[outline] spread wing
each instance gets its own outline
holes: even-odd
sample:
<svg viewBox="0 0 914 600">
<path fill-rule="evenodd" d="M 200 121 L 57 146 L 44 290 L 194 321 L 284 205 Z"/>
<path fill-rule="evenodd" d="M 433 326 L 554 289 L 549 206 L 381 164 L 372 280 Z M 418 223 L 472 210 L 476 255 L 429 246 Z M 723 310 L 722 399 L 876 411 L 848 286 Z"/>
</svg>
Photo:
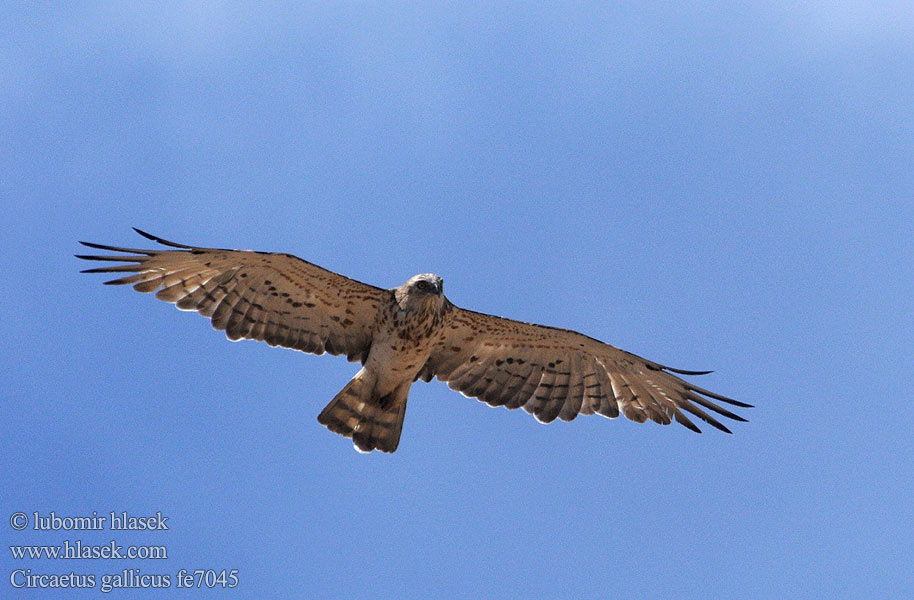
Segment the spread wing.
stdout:
<svg viewBox="0 0 914 600">
<path fill-rule="evenodd" d="M 198 312 L 211 319 L 214 329 L 224 330 L 230 340 L 251 339 L 315 354 L 344 354 L 352 361 L 364 361 L 368 354 L 377 311 L 390 292 L 342 276 L 287 254 L 194 247 L 164 240 L 136 229 L 144 237 L 177 250 L 140 250 L 80 242 L 87 247 L 121 253 L 117 255 L 77 255 L 81 259 L 132 263 L 84 270 L 88 273 L 136 273 L 106 282 L 110 284 L 131 284 L 139 292 L 156 292 L 158 299 L 176 304 L 179 309 Z"/>
<path fill-rule="evenodd" d="M 705 409 L 738 421 L 746 421 L 710 399 L 741 407 L 752 407 L 695 386 L 672 374 L 699 375 L 704 373 L 671 369 L 573 331 L 520 322 L 453 307 L 443 337 L 417 377 L 429 382 L 435 376 L 466 396 L 475 397 L 493 406 L 504 406 L 510 409 L 522 408 L 545 424 L 559 418 L 568 422 L 580 414 L 588 415 L 596 413 L 613 419 L 621 414 L 636 422 L 653 421 L 667 425 L 674 419 L 691 430 L 701 433 L 684 412 L 689 413 L 725 432 L 730 431 Z"/>
</svg>

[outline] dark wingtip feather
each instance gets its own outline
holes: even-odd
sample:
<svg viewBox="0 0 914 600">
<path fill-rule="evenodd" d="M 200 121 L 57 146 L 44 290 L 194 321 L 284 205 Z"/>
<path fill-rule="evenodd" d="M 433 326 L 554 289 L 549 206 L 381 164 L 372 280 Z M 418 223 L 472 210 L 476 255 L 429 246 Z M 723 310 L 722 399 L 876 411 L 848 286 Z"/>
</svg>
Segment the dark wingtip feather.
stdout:
<svg viewBox="0 0 914 600">
<path fill-rule="evenodd" d="M 671 367 L 657 363 L 648 362 L 647 365 L 650 369 L 662 371 L 668 371 L 676 374 L 698 376 L 713 373 L 713 370 L 701 371 L 696 371 L 680 369 Z"/>
<path fill-rule="evenodd" d="M 711 418 L 712 419 L 702 419 L 704 420 L 717 429 L 725 433 L 732 435 L 732 431 L 724 425 L 715 419 Z"/>
<path fill-rule="evenodd" d="M 686 386 L 690 391 L 699 393 L 723 402 L 742 408 L 754 408 L 754 405 L 742 402 L 710 391 L 686 382 Z M 713 373 L 713 371 L 691 371 L 674 368 L 658 364 L 648 364 L 648 368 L 663 370 L 682 375 L 689 375 L 698 376 Z M 731 413 L 722 413 L 731 418 L 745 422 L 746 420 Z"/>
<path fill-rule="evenodd" d="M 112 247 L 104 245 L 91 242 L 83 241 L 79 241 L 80 244 L 90 248 L 106 250 L 110 249 Z"/>
<path fill-rule="evenodd" d="M 754 408 L 754 405 L 738 401 L 724 396 L 707 394 L 711 397 L 741 408 Z M 705 393 L 704 391 L 700 393 Z"/>
<path fill-rule="evenodd" d="M 110 255 L 73 255 L 80 259 L 97 261 L 118 262 L 141 263 L 146 259 L 134 256 Z"/>
<path fill-rule="evenodd" d="M 167 246 L 185 249 L 193 249 L 193 246 L 190 246 L 169 241 L 141 230 L 139 228 L 133 227 L 134 231 L 135 231 L 142 236 L 148 239 Z"/>
<path fill-rule="evenodd" d="M 701 371 L 696 371 L 686 370 L 669 367 L 663 366 L 664 369 L 675 373 L 683 375 L 698 376 L 705 375 L 713 373 L 713 370 Z"/>
<path fill-rule="evenodd" d="M 746 419 L 692 392 L 687 392 L 686 397 L 690 401 L 709 409 L 735 421 L 748 422 Z M 687 403 L 682 407 L 720 429 L 723 427 L 709 415 L 693 404 Z M 721 430 L 731 433 L 725 427 Z"/>
<path fill-rule="evenodd" d="M 686 402 L 678 407 L 694 415 L 703 421 L 709 424 L 717 429 L 726 433 L 732 433 L 729 429 L 712 416 L 691 402 Z M 712 410 L 719 412 L 725 416 L 732 417 L 732 413 L 722 409 L 702 398 L 696 396 L 690 399 L 697 403 L 702 405 Z"/>
<path fill-rule="evenodd" d="M 742 408 L 754 408 L 754 405 L 742 402 L 723 396 L 715 394 L 708 394 L 705 392 L 700 390 L 696 390 L 704 394 L 716 399 L 730 404 Z"/>
<path fill-rule="evenodd" d="M 84 241 L 79 241 L 80 244 L 94 249 L 109 250 L 113 249 L 113 247 L 96 243 Z"/>
<path fill-rule="evenodd" d="M 140 265 L 136 264 L 126 264 L 128 265 L 123 265 L 100 267 L 82 270 L 81 273 L 103 273 L 126 272 L 139 272 L 144 268 Z"/>
<path fill-rule="evenodd" d="M 675 412 L 675 420 L 679 423 L 684 426 L 688 429 L 696 433 L 701 434 L 702 432 L 693 422 L 680 411 Z"/>
<path fill-rule="evenodd" d="M 159 240 L 155 236 L 136 227 L 132 227 L 133 230 L 142 236 L 150 240 L 154 241 L 158 241 Z"/>
<path fill-rule="evenodd" d="M 94 249 L 117 252 L 125 252 L 133 254 L 142 254 L 150 256 L 157 253 L 156 251 L 128 248 L 106 245 L 83 241 L 79 241 L 80 244 Z M 107 259 L 93 256 L 88 259 L 99 260 L 105 260 Z M 81 255 L 80 258 L 84 258 Z M 111 260 L 110 258 L 106 260 Z"/>
<path fill-rule="evenodd" d="M 697 392 L 701 394 L 727 403 L 738 407 L 747 408 L 753 408 L 753 406 L 713 392 L 691 384 L 687 384 L 688 389 L 693 392 Z"/>
</svg>

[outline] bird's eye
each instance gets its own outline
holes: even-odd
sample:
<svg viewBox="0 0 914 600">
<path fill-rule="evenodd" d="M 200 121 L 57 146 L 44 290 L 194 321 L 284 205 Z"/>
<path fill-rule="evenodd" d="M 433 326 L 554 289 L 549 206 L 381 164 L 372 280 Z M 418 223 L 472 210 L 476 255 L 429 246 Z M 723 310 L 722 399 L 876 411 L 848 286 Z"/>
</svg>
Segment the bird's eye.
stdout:
<svg viewBox="0 0 914 600">
<path fill-rule="evenodd" d="M 417 284 L 417 289 L 422 290 L 423 290 L 427 289 L 428 285 L 429 284 L 425 281 L 419 281 Z"/>
</svg>

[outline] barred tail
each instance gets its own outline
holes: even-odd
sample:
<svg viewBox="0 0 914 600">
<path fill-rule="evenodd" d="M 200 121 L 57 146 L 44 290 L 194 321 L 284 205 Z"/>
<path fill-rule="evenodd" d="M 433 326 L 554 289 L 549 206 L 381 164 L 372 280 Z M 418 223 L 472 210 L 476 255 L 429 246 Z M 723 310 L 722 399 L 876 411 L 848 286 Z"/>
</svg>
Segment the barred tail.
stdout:
<svg viewBox="0 0 914 600">
<path fill-rule="evenodd" d="M 362 378 L 360 372 L 340 391 L 318 416 L 318 421 L 332 431 L 346 437 L 352 438 L 356 449 L 362 452 L 369 452 L 375 449 L 392 453 L 397 449 L 402 429 L 409 388 L 412 382 L 407 382 L 385 397 L 378 397 L 375 392 L 373 382 Z"/>
</svg>

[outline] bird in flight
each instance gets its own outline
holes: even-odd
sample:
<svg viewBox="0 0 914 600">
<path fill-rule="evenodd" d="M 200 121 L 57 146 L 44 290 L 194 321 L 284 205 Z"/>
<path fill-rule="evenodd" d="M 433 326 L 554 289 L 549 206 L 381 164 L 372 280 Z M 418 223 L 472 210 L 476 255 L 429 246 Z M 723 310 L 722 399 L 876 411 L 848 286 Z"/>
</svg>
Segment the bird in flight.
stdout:
<svg viewBox="0 0 914 600">
<path fill-rule="evenodd" d="M 442 278 L 434 274 L 418 274 L 394 289 L 383 289 L 342 276 L 289 254 L 207 248 L 174 243 L 135 229 L 141 236 L 172 249 L 146 250 L 79 242 L 88 247 L 120 254 L 76 255 L 79 259 L 128 263 L 89 269 L 82 272 L 130 274 L 105 283 L 131 285 L 139 292 L 156 292 L 157 298 L 210 318 L 214 329 L 225 331 L 229 340 L 249 339 L 314 354 L 342 354 L 363 367 L 320 413 L 317 420 L 332 431 L 352 439 L 356 450 L 393 452 L 398 448 L 410 386 L 418 379 L 429 382 L 434 376 L 463 395 L 510 409 L 522 408 L 544 424 L 559 418 L 568 422 L 579 415 L 625 416 L 634 422 L 680 423 L 692 431 L 701 432 L 686 413 L 730 434 L 716 415 L 742 422 L 746 420 L 719 404 L 748 408 L 752 406 L 703 389 L 676 376 L 709 373 L 675 369 L 643 358 L 574 331 L 517 321 L 458 308 L 444 296 Z"/>
</svg>

